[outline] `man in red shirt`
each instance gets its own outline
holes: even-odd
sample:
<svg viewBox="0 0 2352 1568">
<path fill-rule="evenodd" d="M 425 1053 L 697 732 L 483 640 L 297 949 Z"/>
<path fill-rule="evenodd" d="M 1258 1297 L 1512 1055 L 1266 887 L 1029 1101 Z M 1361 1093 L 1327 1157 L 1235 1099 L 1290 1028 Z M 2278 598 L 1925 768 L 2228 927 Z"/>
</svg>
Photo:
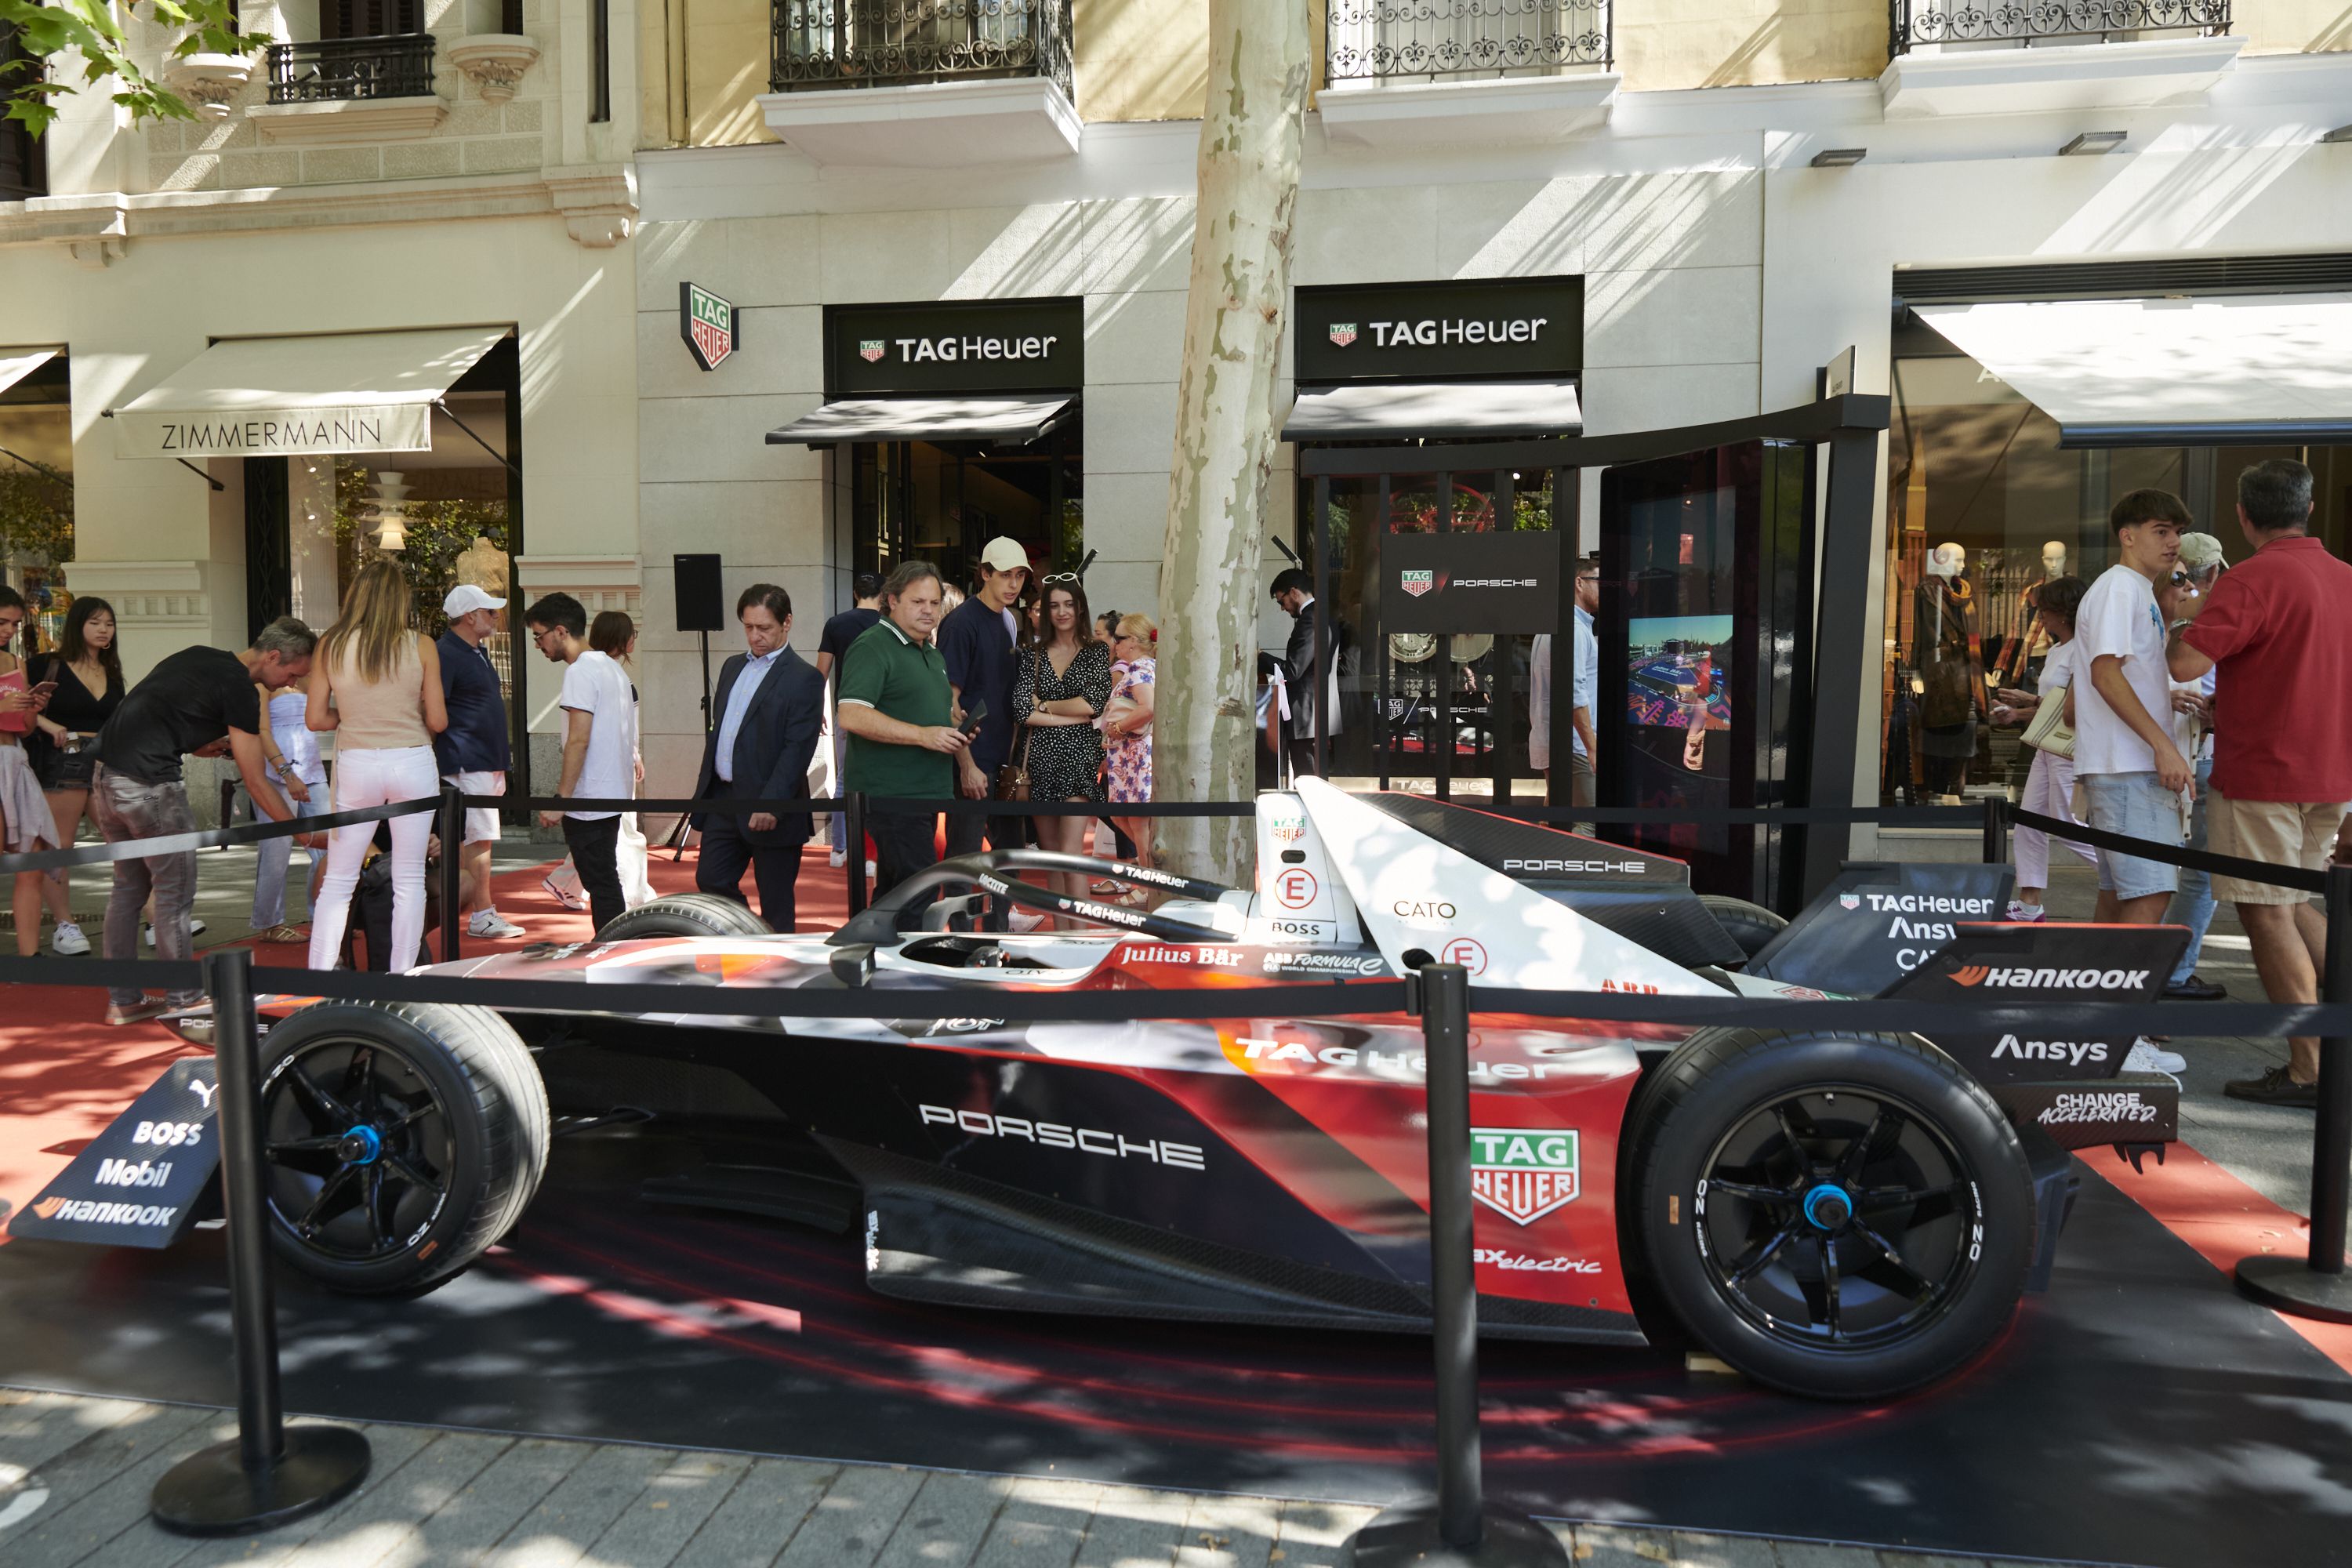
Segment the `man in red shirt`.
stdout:
<svg viewBox="0 0 2352 1568">
<path fill-rule="evenodd" d="M 2218 581 L 2206 599 L 2176 584 L 2163 596 L 2177 628 L 2167 657 L 2174 679 L 2192 680 L 2217 668 L 2215 756 L 2209 808 L 2209 844 L 2214 853 L 2315 870 L 2335 857 L 2352 861 L 2352 570 L 2306 532 L 2313 508 L 2313 475 L 2302 462 L 2277 458 L 2243 469 L 2238 483 L 2238 521 L 2255 554 Z M 2326 921 L 2300 890 L 2217 876 L 2215 896 L 2234 901 L 2267 994 L 2274 1004 L 2315 1003 L 2326 938 Z M 2262 1103 L 2316 1108 L 2317 1039 L 2300 1037 L 2290 1040 L 2290 1062 L 2255 1079 L 2227 1083 L 2228 1095 Z"/>
</svg>

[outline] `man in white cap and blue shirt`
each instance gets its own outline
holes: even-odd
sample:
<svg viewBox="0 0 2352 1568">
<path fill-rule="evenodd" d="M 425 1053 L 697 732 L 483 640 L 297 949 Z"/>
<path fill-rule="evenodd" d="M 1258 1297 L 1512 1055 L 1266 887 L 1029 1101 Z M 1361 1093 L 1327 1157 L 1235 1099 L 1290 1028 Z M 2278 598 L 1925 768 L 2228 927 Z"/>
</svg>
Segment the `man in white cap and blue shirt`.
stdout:
<svg viewBox="0 0 2352 1568">
<path fill-rule="evenodd" d="M 442 778 L 473 797 L 503 795 L 510 756 L 508 717 L 499 677 L 482 644 L 494 633 L 506 601 L 474 584 L 459 584 L 449 591 L 443 604 L 448 626 L 436 641 L 448 727 L 434 738 L 436 765 Z M 459 865 L 470 878 L 473 903 L 466 910 L 467 936 L 501 940 L 523 935 L 523 929 L 501 917 L 494 909 L 490 873 L 493 848 L 500 834 L 499 814 L 495 807 L 467 806 Z"/>
</svg>

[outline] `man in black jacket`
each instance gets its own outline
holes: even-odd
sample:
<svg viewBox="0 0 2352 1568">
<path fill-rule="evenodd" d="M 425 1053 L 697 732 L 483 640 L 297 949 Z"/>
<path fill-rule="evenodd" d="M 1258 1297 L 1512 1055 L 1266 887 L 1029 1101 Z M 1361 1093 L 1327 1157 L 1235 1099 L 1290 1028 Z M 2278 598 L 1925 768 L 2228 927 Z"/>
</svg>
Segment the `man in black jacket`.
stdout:
<svg viewBox="0 0 2352 1568">
<path fill-rule="evenodd" d="M 805 795 L 807 770 L 823 730 L 824 678 L 787 647 L 793 607 L 784 588 L 760 583 L 744 590 L 737 605 L 748 651 L 730 658 L 720 674 L 713 706 L 719 721 L 708 736 L 695 793 L 696 799 L 793 799 Z M 698 889 L 746 902 L 740 886 L 747 863 L 754 869 L 761 916 L 774 931 L 790 933 L 795 924 L 795 884 L 804 844 L 811 835 L 811 816 L 758 812 L 744 816 L 698 812 L 690 820 L 703 837 L 696 879 Z"/>
<path fill-rule="evenodd" d="M 1327 748 L 1334 747 L 1343 728 L 1340 678 L 1354 673 L 1353 630 L 1336 612 L 1329 616 L 1327 630 L 1328 658 L 1318 666 L 1315 648 L 1312 580 L 1305 570 L 1294 567 L 1278 574 L 1268 590 L 1275 603 L 1294 619 L 1284 658 L 1265 661 L 1281 668 L 1290 715 L 1285 741 L 1293 777 L 1317 774 L 1313 747 L 1318 709 L 1329 709 L 1323 721 Z"/>
</svg>

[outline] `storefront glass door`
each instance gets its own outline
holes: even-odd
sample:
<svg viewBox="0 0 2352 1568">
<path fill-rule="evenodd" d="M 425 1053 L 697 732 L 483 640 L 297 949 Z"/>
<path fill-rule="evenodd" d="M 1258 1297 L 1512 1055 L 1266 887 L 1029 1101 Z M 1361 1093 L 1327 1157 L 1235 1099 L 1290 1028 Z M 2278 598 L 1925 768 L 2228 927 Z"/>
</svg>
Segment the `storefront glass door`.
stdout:
<svg viewBox="0 0 2352 1568">
<path fill-rule="evenodd" d="M 1082 443 L 1076 420 L 1026 446 L 1010 448 L 912 441 L 860 443 L 845 448 L 853 467 L 852 551 L 854 569 L 886 574 L 903 560 L 928 560 L 954 585 L 971 587 L 980 552 L 989 539 L 1005 535 L 1021 543 L 1039 571 L 1075 566 L 1084 556 Z"/>
</svg>

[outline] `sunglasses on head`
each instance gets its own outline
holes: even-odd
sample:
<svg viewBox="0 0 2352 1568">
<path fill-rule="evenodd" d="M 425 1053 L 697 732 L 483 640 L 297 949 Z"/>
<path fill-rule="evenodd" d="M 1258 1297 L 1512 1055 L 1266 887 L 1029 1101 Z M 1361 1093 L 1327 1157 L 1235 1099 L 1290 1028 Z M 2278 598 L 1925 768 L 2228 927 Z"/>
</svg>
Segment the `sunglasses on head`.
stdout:
<svg viewBox="0 0 2352 1568">
<path fill-rule="evenodd" d="M 1080 580 L 1079 575 L 1076 571 L 1045 574 L 1040 580 L 1041 585 L 1076 584 Z"/>
</svg>

